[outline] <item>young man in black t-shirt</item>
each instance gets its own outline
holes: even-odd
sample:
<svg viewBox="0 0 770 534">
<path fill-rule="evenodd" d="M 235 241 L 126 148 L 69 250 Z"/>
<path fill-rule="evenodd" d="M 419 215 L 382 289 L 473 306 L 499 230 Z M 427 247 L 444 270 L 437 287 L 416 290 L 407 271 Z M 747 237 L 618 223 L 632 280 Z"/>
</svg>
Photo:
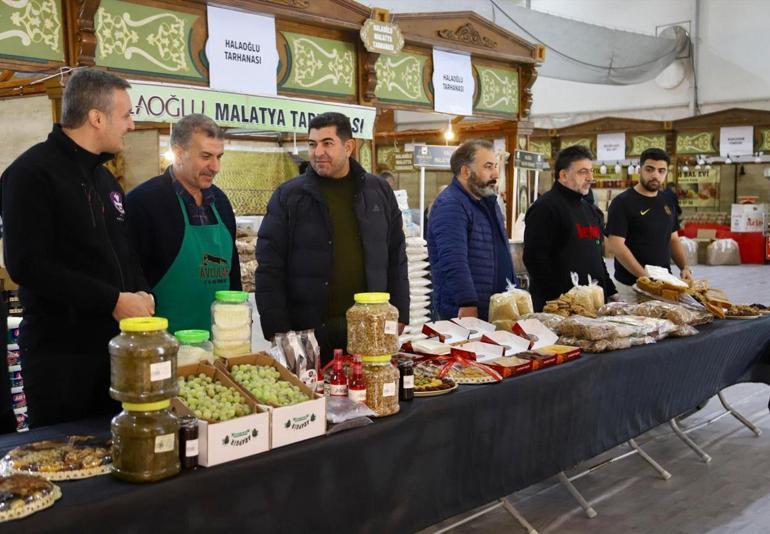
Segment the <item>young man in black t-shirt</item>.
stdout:
<svg viewBox="0 0 770 534">
<path fill-rule="evenodd" d="M 636 295 L 631 287 L 638 277 L 645 275 L 644 265 L 655 265 L 669 269 L 672 257 L 679 268 L 683 279 L 692 279 L 692 274 L 686 263 L 686 254 L 677 234 L 678 222 L 675 208 L 667 198 L 658 192 L 664 187 L 670 161 L 669 155 L 663 150 L 654 148 L 643 151 L 640 160 L 640 182 L 616 197 L 609 206 L 607 230 L 609 246 L 615 256 L 615 285 L 623 300 L 636 303 Z"/>
</svg>

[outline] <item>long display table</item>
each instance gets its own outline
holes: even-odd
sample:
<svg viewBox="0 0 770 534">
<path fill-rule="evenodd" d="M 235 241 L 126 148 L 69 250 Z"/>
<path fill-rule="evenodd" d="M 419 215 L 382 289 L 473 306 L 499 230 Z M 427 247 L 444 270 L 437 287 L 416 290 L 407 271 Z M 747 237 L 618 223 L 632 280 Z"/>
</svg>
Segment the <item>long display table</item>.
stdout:
<svg viewBox="0 0 770 534">
<path fill-rule="evenodd" d="M 63 497 L 54 507 L 25 519 L 0 525 L 0 532 L 219 532 L 400 532 L 417 530 L 529 486 L 637 436 L 687 410 L 726 387 L 741 381 L 757 380 L 770 357 L 770 317 L 749 321 L 722 321 L 700 328 L 700 335 L 598 355 L 586 355 L 576 361 L 510 379 L 495 385 L 463 386 L 454 394 L 402 403 L 400 413 L 365 427 L 311 440 L 212 468 L 200 468 L 161 482 L 140 486 L 121 482 L 109 476 L 62 483 Z M 77 433 L 107 432 L 107 420 L 73 422 L 0 438 L 0 453 L 25 442 Z"/>
</svg>

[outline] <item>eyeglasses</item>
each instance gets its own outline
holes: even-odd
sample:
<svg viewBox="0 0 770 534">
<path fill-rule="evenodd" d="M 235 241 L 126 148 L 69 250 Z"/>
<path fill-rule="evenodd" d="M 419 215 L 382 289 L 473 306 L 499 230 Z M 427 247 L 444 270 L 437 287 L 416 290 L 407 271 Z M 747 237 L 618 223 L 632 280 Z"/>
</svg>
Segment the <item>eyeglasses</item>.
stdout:
<svg viewBox="0 0 770 534">
<path fill-rule="evenodd" d="M 585 177 L 592 176 L 594 172 L 595 171 L 591 168 L 584 168 L 577 170 L 577 174 L 581 176 L 581 177 Z"/>
</svg>

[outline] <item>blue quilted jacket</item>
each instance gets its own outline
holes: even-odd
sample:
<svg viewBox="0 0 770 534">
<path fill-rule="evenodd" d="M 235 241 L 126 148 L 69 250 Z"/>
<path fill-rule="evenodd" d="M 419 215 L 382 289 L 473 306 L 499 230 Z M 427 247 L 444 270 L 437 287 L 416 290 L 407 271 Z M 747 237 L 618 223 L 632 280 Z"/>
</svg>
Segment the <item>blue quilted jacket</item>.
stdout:
<svg viewBox="0 0 770 534">
<path fill-rule="evenodd" d="M 434 310 L 438 312 L 439 317 L 446 319 L 456 317 L 460 306 L 477 306 L 479 317 L 486 320 L 488 316 L 489 299 L 492 294 L 503 291 L 506 287 L 496 287 L 498 263 L 496 259 L 495 240 L 500 241 L 502 250 L 509 250 L 501 211 L 494 196 L 477 200 L 467 193 L 456 178 L 435 200 L 429 215 L 427 238 L 433 285 Z M 486 206 L 492 207 L 496 216 L 495 226 L 491 223 Z M 510 267 L 509 273 L 513 273 L 512 260 L 508 251 L 506 257 Z"/>
</svg>

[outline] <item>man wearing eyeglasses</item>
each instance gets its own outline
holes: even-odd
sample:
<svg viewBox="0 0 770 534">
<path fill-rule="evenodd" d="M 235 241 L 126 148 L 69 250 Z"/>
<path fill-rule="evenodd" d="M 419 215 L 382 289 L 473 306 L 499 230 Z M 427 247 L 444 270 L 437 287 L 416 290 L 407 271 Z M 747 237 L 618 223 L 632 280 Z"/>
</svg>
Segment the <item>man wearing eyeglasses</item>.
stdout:
<svg viewBox="0 0 770 534">
<path fill-rule="evenodd" d="M 615 268 L 614 277 L 619 292 L 626 301 L 635 303 L 638 299 L 632 287 L 639 276 L 645 276 L 645 265 L 661 266 L 669 270 L 672 258 L 680 269 L 681 277 L 686 280 L 692 279 L 692 274 L 687 264 L 686 253 L 677 235 L 678 223 L 676 207 L 665 195 L 658 193 L 664 188 L 670 161 L 669 155 L 661 149 L 652 148 L 644 151 L 640 157 L 640 178 L 639 183 L 620 194 L 612 202 L 609 208 L 607 229 L 609 246 L 615 256 Z"/>
<path fill-rule="evenodd" d="M 588 284 L 588 276 L 599 281 L 607 299 L 617 293 L 607 271 L 602 255 L 602 232 L 594 211 L 585 198 L 591 187 L 593 171 L 593 155 L 587 147 L 576 145 L 562 150 L 556 158 L 554 175 L 557 179 L 552 188 L 537 200 L 529 209 L 525 217 L 525 226 L 523 260 L 530 276 L 530 290 L 535 311 L 541 311 L 546 301 L 558 298 L 573 286 L 570 273 L 577 273 L 581 285 Z"/>
</svg>

